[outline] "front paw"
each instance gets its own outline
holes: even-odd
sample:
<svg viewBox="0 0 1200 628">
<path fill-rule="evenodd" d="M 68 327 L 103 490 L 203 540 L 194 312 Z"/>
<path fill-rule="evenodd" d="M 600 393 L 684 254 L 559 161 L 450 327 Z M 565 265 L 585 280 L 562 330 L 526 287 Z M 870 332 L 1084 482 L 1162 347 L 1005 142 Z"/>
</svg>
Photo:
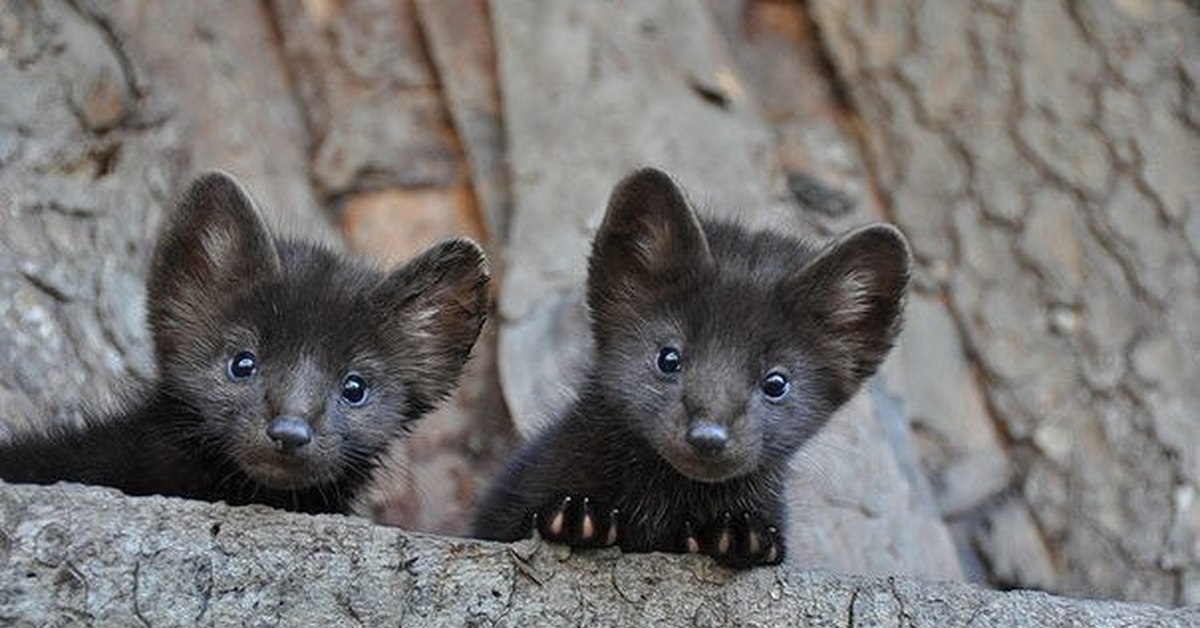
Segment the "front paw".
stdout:
<svg viewBox="0 0 1200 628">
<path fill-rule="evenodd" d="M 767 522 L 756 513 L 743 512 L 739 517 L 727 512 L 713 521 L 699 524 L 688 521 L 684 523 L 682 550 L 688 553 L 702 553 L 712 557 L 722 564 L 734 568 L 745 568 L 761 565 L 772 565 L 780 563 L 783 559 L 785 551 L 784 541 L 777 526 Z"/>
<path fill-rule="evenodd" d="M 587 497 L 578 497 L 566 496 L 561 500 L 548 505 L 533 513 L 533 526 L 543 539 L 576 547 L 606 547 L 616 545 L 618 540 L 620 514 L 618 510 L 601 508 Z"/>
</svg>

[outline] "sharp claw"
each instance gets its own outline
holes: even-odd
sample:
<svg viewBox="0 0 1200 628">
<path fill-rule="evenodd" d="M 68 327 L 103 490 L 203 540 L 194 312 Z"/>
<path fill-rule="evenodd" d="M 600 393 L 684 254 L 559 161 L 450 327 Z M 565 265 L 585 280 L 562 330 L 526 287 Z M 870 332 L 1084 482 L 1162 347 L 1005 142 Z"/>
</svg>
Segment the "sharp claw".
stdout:
<svg viewBox="0 0 1200 628">
<path fill-rule="evenodd" d="M 590 510 L 589 498 L 583 497 L 583 516 L 580 528 L 580 536 L 582 540 L 590 540 L 593 536 L 595 532 L 595 525 Z"/>
<path fill-rule="evenodd" d="M 778 539 L 779 529 L 773 525 L 766 528 L 766 533 L 768 545 L 767 550 L 764 557 L 764 561 L 768 564 L 775 564 L 780 561 Z"/>
<path fill-rule="evenodd" d="M 719 554 L 723 555 L 728 553 L 732 543 L 732 536 L 730 530 L 730 525 L 732 517 L 731 513 L 726 512 L 723 517 L 722 529 L 718 537 L 717 550 Z"/>
<path fill-rule="evenodd" d="M 540 520 L 538 512 L 534 512 L 531 516 L 531 529 L 530 538 L 541 538 Z"/>
<path fill-rule="evenodd" d="M 690 522 L 685 522 L 685 546 L 688 553 L 696 554 L 700 552 L 700 545 L 694 534 L 692 526 Z"/>
<path fill-rule="evenodd" d="M 618 525 L 619 509 L 613 509 L 610 514 L 610 520 L 608 532 L 606 539 L 606 545 L 611 546 L 616 544 L 618 537 Z"/>
<path fill-rule="evenodd" d="M 761 550 L 761 539 L 759 533 L 754 529 L 751 514 L 747 512 L 742 515 L 746 527 L 747 539 L 747 553 L 751 555 L 757 555 Z"/>
<path fill-rule="evenodd" d="M 572 499 L 568 496 L 563 501 L 559 509 L 555 514 L 550 523 L 549 528 L 549 532 L 556 537 L 562 535 L 565 525 L 565 513 Z"/>
</svg>

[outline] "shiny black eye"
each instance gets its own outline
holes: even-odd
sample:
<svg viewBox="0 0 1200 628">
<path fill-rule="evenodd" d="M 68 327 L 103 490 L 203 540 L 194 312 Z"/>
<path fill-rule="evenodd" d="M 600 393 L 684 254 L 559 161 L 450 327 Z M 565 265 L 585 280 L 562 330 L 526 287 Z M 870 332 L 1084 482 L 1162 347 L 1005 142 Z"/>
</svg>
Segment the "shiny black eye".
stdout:
<svg viewBox="0 0 1200 628">
<path fill-rule="evenodd" d="M 657 359 L 657 367 L 662 373 L 669 374 L 680 372 L 682 366 L 682 362 L 679 350 L 672 347 L 665 347 L 659 351 Z"/>
<path fill-rule="evenodd" d="M 360 375 L 353 374 L 346 376 L 342 383 L 341 395 L 344 400 L 352 406 L 360 406 L 366 403 L 368 396 L 368 388 L 366 383 Z"/>
<path fill-rule="evenodd" d="M 229 377 L 235 380 L 248 378 L 256 373 L 257 369 L 257 361 L 255 355 L 248 351 L 244 351 L 235 355 L 228 364 L 227 371 Z"/>
<path fill-rule="evenodd" d="M 788 392 L 790 387 L 789 380 L 783 374 L 776 372 L 772 372 L 764 378 L 761 388 L 764 394 L 770 399 L 774 401 L 781 400 Z"/>
</svg>

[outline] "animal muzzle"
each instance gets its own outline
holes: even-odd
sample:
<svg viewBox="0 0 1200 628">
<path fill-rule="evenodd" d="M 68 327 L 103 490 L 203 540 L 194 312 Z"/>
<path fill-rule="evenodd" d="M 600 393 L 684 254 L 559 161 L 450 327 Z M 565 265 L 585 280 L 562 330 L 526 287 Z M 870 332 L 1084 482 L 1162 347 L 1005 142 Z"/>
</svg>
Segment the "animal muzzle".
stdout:
<svg viewBox="0 0 1200 628">
<path fill-rule="evenodd" d="M 717 457 L 725 451 L 729 442 L 729 435 L 725 426 L 705 421 L 695 421 L 688 426 L 685 439 L 695 452 L 701 456 L 707 458 Z"/>
<path fill-rule="evenodd" d="M 307 422 L 298 418 L 286 416 L 281 416 L 274 419 L 267 425 L 266 432 L 269 438 L 278 445 L 282 453 L 291 454 L 313 441 L 313 430 Z"/>
</svg>

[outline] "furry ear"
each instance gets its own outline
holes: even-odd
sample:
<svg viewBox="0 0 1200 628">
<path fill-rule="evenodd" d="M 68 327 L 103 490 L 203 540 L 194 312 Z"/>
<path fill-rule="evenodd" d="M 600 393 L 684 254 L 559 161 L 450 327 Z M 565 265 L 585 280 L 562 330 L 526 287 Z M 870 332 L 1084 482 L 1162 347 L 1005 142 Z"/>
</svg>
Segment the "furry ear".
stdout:
<svg viewBox="0 0 1200 628">
<path fill-rule="evenodd" d="M 487 289 L 489 278 L 487 261 L 483 250 L 470 239 L 460 238 L 437 244 L 387 276 L 372 292 L 371 301 L 381 319 L 383 333 L 403 355 L 411 371 L 407 378 L 416 402 L 425 410 L 446 396 L 457 382 L 486 317 L 488 300 Z"/>
<path fill-rule="evenodd" d="M 910 259 L 909 247 L 902 233 L 892 225 L 878 224 L 858 228 L 838 238 L 807 264 L 790 288 L 797 316 L 804 316 L 814 321 L 821 334 L 832 345 L 837 376 L 847 397 L 856 389 L 862 380 L 874 373 L 891 348 L 902 324 L 902 309 L 909 281 Z"/>
<path fill-rule="evenodd" d="M 167 219 L 162 229 L 153 255 L 148 282 L 149 319 L 157 351 L 162 355 L 173 351 L 191 338 L 202 337 L 202 331 L 215 324 L 221 309 L 233 297 L 243 294 L 258 282 L 278 277 L 281 271 L 279 255 L 262 219 L 249 196 L 230 175 L 220 172 L 210 172 L 195 179 L 182 194 L 175 210 Z"/>
<path fill-rule="evenodd" d="M 664 172 L 651 168 L 644 168 L 629 175 L 617 185 L 611 195 L 604 220 L 594 238 L 588 276 L 588 302 L 594 312 L 601 314 L 610 306 L 627 301 L 629 297 L 643 292 L 647 286 L 666 285 L 711 263 L 711 254 L 699 221 L 678 185 Z"/>
</svg>

